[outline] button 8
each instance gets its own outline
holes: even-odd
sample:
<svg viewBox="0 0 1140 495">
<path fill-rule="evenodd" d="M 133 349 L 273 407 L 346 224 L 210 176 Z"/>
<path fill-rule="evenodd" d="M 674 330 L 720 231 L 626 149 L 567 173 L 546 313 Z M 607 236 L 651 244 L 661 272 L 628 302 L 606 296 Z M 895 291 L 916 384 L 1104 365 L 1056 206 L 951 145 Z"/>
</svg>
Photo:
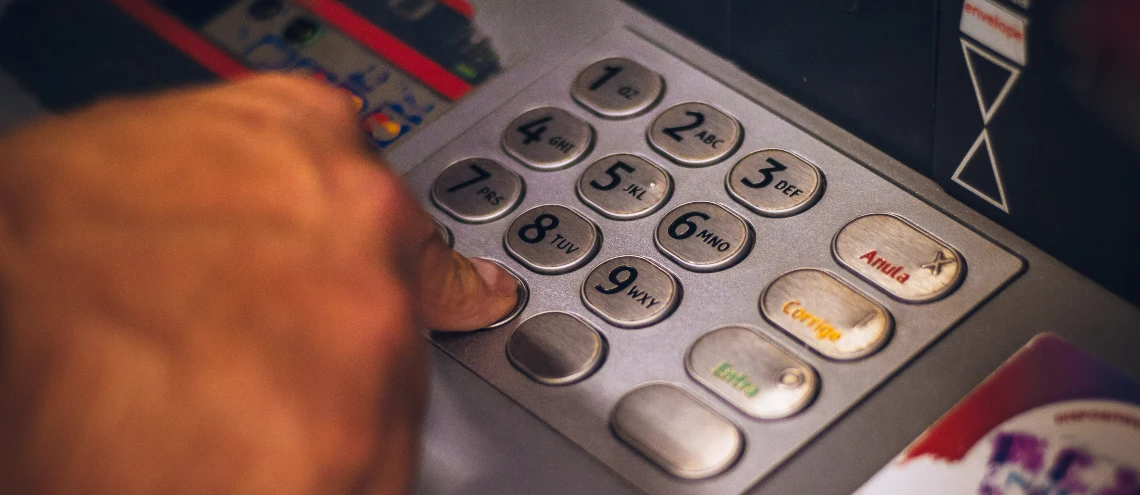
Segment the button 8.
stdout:
<svg viewBox="0 0 1140 495">
<path fill-rule="evenodd" d="M 569 272 L 587 263 L 599 251 L 601 235 L 595 224 L 571 209 L 557 205 L 543 205 L 529 210 L 519 215 L 506 232 L 504 238 L 504 245 L 509 254 L 521 263 L 536 272 L 546 274 L 557 274 Z"/>
<path fill-rule="evenodd" d="M 743 131 L 737 120 L 707 104 L 696 102 L 687 102 L 671 107 L 660 114 L 653 122 L 647 132 L 650 144 L 661 153 L 679 164 L 689 166 L 706 166 L 720 161 L 733 152 L 740 143 Z"/>
<path fill-rule="evenodd" d="M 564 110 L 552 107 L 541 107 L 526 112 L 510 123 L 504 133 L 501 143 L 507 152 L 527 166 L 540 170 L 554 170 L 571 165 L 585 155 L 592 145 L 593 130 L 587 123 Z"/>
<path fill-rule="evenodd" d="M 626 220 L 644 217 L 654 212 L 666 202 L 672 191 L 672 179 L 665 171 L 641 157 L 627 154 L 617 154 L 605 157 L 595 162 L 582 173 L 577 184 L 577 192 L 582 200 L 604 216 L 617 220 Z"/>
<path fill-rule="evenodd" d="M 431 198 L 436 205 L 458 220 L 469 223 L 480 223 L 492 221 L 505 215 L 520 203 L 524 190 L 524 184 L 521 177 L 493 160 L 482 158 L 474 158 L 456 162 L 444 169 L 437 178 L 431 191 Z"/>
<path fill-rule="evenodd" d="M 656 73 L 631 60 L 624 58 L 609 58 L 592 64 L 580 73 L 573 84 L 572 91 L 573 98 L 589 110 L 605 118 L 624 118 L 634 116 L 648 110 L 659 98 L 663 92 L 664 84 L 662 78 Z"/>
</svg>

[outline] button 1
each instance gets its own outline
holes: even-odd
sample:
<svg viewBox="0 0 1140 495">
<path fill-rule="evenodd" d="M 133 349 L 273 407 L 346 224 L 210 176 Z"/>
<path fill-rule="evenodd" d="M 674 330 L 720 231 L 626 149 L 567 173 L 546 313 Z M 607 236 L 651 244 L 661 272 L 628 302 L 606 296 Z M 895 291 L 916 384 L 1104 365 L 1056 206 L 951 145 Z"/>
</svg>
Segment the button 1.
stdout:
<svg viewBox="0 0 1140 495">
<path fill-rule="evenodd" d="M 592 145 L 593 130 L 587 123 L 564 110 L 552 107 L 542 107 L 526 112 L 510 123 L 503 135 L 502 144 L 506 151 L 527 166 L 540 170 L 552 170 L 569 166 L 585 155 Z"/>
<path fill-rule="evenodd" d="M 557 274 L 569 272 L 587 263 L 599 250 L 601 242 L 601 233 L 595 224 L 571 209 L 556 205 L 543 205 L 531 209 L 519 215 L 504 234 L 504 244 L 508 253 L 521 263 L 536 272 L 546 274 Z"/>
<path fill-rule="evenodd" d="M 448 246 L 454 248 L 454 238 L 452 233 L 450 229 L 442 223 L 436 220 L 435 223 L 437 233 Z"/>
<path fill-rule="evenodd" d="M 717 329 L 701 337 L 691 346 L 686 361 L 688 371 L 695 379 L 750 416 L 761 419 L 778 419 L 790 416 L 805 408 L 814 398 L 819 387 L 817 374 L 811 367 L 751 329 L 739 326 L 730 326 Z"/>
<path fill-rule="evenodd" d="M 622 256 L 607 261 L 597 266 L 586 278 L 581 293 L 585 306 L 610 323 L 619 327 L 634 328 L 644 327 L 660 321 L 669 315 L 678 304 L 681 297 L 681 286 L 674 276 L 651 260 L 633 256 Z"/>
<path fill-rule="evenodd" d="M 833 242 L 833 254 L 840 264 L 898 299 L 908 302 L 929 302 L 945 296 L 954 290 L 964 277 L 965 267 L 963 258 L 956 250 L 897 216 L 882 214 L 872 214 L 855 219 L 842 228 L 836 235 Z"/>
<path fill-rule="evenodd" d="M 682 165 L 693 166 L 701 166 L 710 165 L 724 159 L 736 149 L 740 142 L 742 134 L 742 128 L 737 120 L 705 103 L 689 102 L 676 105 L 662 112 L 653 122 L 648 131 L 648 140 L 653 147 L 672 160 Z"/>
<path fill-rule="evenodd" d="M 469 223 L 480 223 L 492 221 L 505 215 L 516 207 L 522 197 L 524 190 L 524 184 L 521 177 L 493 160 L 482 158 L 474 158 L 456 162 L 443 170 L 434 183 L 431 193 L 431 198 L 436 205 L 458 220 Z"/>
<path fill-rule="evenodd" d="M 530 378 L 547 385 L 564 385 L 582 380 L 597 370 L 603 361 L 606 353 L 606 343 L 597 330 L 577 316 L 561 312 L 546 312 L 531 317 L 521 323 L 512 334 L 507 345 L 508 358 L 516 367 Z"/>
<path fill-rule="evenodd" d="M 736 163 L 728 175 L 726 181 L 727 190 L 734 199 L 758 214 L 771 217 L 784 217 L 794 215 L 811 207 L 822 195 L 825 183 L 824 176 L 817 167 L 786 151 L 771 149 L 749 154 Z"/>
<path fill-rule="evenodd" d="M 663 217 L 655 232 L 654 241 L 661 252 L 683 267 L 692 271 L 705 272 L 728 268 L 743 259 L 751 248 L 753 240 L 752 230 L 746 222 L 734 213 L 714 203 L 694 202 L 677 207 Z"/>
<path fill-rule="evenodd" d="M 616 436 L 671 474 L 684 479 L 702 479 L 721 473 L 733 464 L 743 451 L 743 436 L 732 423 L 679 387 L 668 383 L 650 383 L 636 388 L 628 393 L 618 402 L 611 416 L 611 426 Z"/>
<path fill-rule="evenodd" d="M 657 102 L 663 92 L 664 84 L 660 75 L 631 60 L 624 58 L 610 58 L 595 63 L 583 70 L 575 80 L 572 90 L 572 95 L 575 100 L 591 111 L 605 118 L 622 118 L 634 116 L 647 110 Z"/>
<path fill-rule="evenodd" d="M 604 216 L 617 220 L 626 220 L 638 218 L 651 214 L 666 202 L 672 191 L 672 179 L 665 171 L 641 157 L 628 154 L 616 154 L 599 159 L 587 168 L 580 177 L 577 184 L 577 192 L 582 200 Z"/>
<path fill-rule="evenodd" d="M 768 320 L 805 343 L 824 356 L 838 360 L 854 360 L 873 354 L 885 344 L 891 335 L 893 323 L 889 312 L 883 307 L 829 273 L 813 269 L 801 269 L 784 274 L 769 285 L 760 298 L 760 310 Z"/>
<path fill-rule="evenodd" d="M 484 329 L 495 329 L 501 327 L 514 320 L 525 308 L 529 300 L 529 290 L 527 285 L 524 280 L 504 265 L 498 261 L 482 258 L 487 261 L 490 261 L 498 265 L 502 268 L 516 280 L 517 284 L 517 303 L 513 309 L 500 319 L 493 323 L 484 327 Z"/>
</svg>

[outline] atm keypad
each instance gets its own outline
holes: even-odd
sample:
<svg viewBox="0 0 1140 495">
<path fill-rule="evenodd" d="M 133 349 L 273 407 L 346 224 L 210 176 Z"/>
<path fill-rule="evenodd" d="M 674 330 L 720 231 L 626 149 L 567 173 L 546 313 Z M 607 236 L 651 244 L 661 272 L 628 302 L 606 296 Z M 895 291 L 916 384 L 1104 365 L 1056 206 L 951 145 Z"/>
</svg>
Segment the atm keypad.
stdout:
<svg viewBox="0 0 1140 495">
<path fill-rule="evenodd" d="M 493 160 L 482 157 L 457 161 L 443 170 L 436 179 L 431 191 L 431 197 L 435 204 L 456 219 L 466 223 L 484 223 L 500 218 L 515 208 L 521 200 L 524 192 L 524 182 L 520 176 Z"/>
<path fill-rule="evenodd" d="M 601 236 L 597 226 L 592 222 L 573 210 L 559 205 L 544 205 L 529 210 L 519 215 L 506 231 L 504 238 L 504 244 L 508 253 L 525 266 L 536 272 L 544 274 L 557 274 L 566 273 L 576 269 L 589 261 L 600 248 Z"/>
<path fill-rule="evenodd" d="M 741 140 L 743 132 L 740 123 L 733 117 L 707 104 L 698 102 L 685 102 L 669 108 L 656 117 L 647 131 L 648 140 L 654 148 L 671 160 L 681 165 L 695 167 L 712 165 L 724 159 L 735 151 Z"/>
<path fill-rule="evenodd" d="M 509 124 L 505 130 L 502 139 L 503 148 L 511 155 L 525 165 L 538 170 L 555 170 L 574 164 L 588 152 L 593 142 L 593 130 L 590 125 L 565 110 L 553 107 L 542 107 L 525 112 Z"/>
<path fill-rule="evenodd" d="M 684 268 L 699 272 L 709 272 L 725 269 L 737 263 L 747 255 L 753 243 L 752 229 L 742 218 L 721 206 L 711 202 L 694 202 L 677 207 L 664 216 L 656 228 L 654 239 L 655 243 L 662 253 Z"/>
<path fill-rule="evenodd" d="M 617 220 L 629 220 L 643 217 L 654 212 L 666 202 L 672 193 L 673 184 L 671 176 L 659 167 L 639 156 L 628 154 L 615 154 L 598 159 L 584 171 L 577 182 L 576 190 L 581 200 L 604 216 Z"/>
</svg>

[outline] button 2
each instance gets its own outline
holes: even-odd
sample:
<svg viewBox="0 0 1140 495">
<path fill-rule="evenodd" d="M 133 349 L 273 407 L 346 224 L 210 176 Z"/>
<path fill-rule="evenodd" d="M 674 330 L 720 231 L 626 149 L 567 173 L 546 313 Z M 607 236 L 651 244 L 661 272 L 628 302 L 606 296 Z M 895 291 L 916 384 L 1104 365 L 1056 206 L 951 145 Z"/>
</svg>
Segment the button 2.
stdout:
<svg viewBox="0 0 1140 495">
<path fill-rule="evenodd" d="M 735 264 L 745 257 L 751 248 L 753 241 L 752 229 L 742 218 L 717 204 L 705 202 L 693 202 L 681 206 L 664 215 L 655 232 L 654 241 L 661 252 L 683 267 L 693 271 L 706 272 L 724 269 Z"/>
<path fill-rule="evenodd" d="M 750 416 L 761 419 L 778 419 L 787 417 L 805 408 L 815 396 L 819 386 L 817 374 L 812 368 L 765 338 L 756 331 L 742 326 L 730 326 L 716 329 L 701 337 L 692 345 L 686 358 L 686 367 L 692 377 Z"/>
<path fill-rule="evenodd" d="M 904 220 L 893 215 L 875 214 L 855 219 L 840 230 L 833 240 L 833 253 L 837 261 L 849 270 L 869 281 L 896 298 L 908 302 L 928 302 L 943 297 L 953 291 L 962 280 L 965 270 L 963 258 L 957 251 L 932 236 L 921 231 Z"/>
<path fill-rule="evenodd" d="M 616 154 L 599 159 L 587 168 L 580 177 L 577 184 L 577 191 L 580 198 L 587 204 L 603 215 L 616 220 L 626 220 L 640 218 L 652 213 L 665 203 L 671 194 L 673 185 L 671 177 L 662 169 L 640 157 L 628 154 Z"/>
<path fill-rule="evenodd" d="M 544 205 L 529 210 L 519 215 L 504 234 L 504 244 L 508 253 L 521 263 L 536 272 L 546 274 L 557 274 L 569 272 L 585 264 L 596 254 L 600 247 L 601 233 L 595 224 L 571 209 L 557 205 Z"/>
<path fill-rule="evenodd" d="M 529 377 L 545 385 L 565 385 L 585 379 L 602 365 L 606 352 L 606 343 L 597 330 L 577 316 L 561 312 L 544 312 L 531 317 L 521 323 L 512 334 L 507 345 L 507 355 L 512 364 Z"/>
<path fill-rule="evenodd" d="M 552 107 L 540 107 L 524 113 L 509 124 L 503 135 L 502 144 L 507 152 L 527 166 L 540 170 L 553 170 L 569 166 L 585 155 L 592 145 L 593 129 L 585 122 L 564 110 Z"/>
<path fill-rule="evenodd" d="M 653 122 L 647 132 L 650 144 L 657 150 L 679 164 L 689 166 L 707 166 L 722 160 L 734 151 L 740 143 L 743 131 L 738 121 L 732 117 L 706 104 L 697 102 L 688 102 L 671 107 L 660 114 Z"/>
<path fill-rule="evenodd" d="M 436 205 L 459 221 L 470 223 L 480 223 L 492 221 L 505 215 L 516 207 L 523 195 L 524 185 L 521 177 L 493 160 L 482 157 L 458 161 L 444 169 L 437 178 L 431 191 L 431 198 Z"/>
<path fill-rule="evenodd" d="M 624 256 L 611 259 L 597 266 L 587 277 L 581 289 L 581 296 L 585 305 L 593 312 L 613 325 L 628 328 L 639 328 L 653 324 L 667 317 L 677 306 L 681 297 L 681 286 L 675 277 L 650 259 L 632 256 Z"/>
<path fill-rule="evenodd" d="M 592 64 L 579 74 L 572 87 L 572 95 L 575 100 L 591 111 L 602 117 L 615 119 L 635 116 L 647 110 L 657 102 L 663 92 L 664 84 L 660 75 L 631 60 L 624 58 L 610 58 Z"/>
<path fill-rule="evenodd" d="M 616 405 L 611 416 L 611 427 L 617 437 L 650 459 L 660 467 L 674 476 L 687 479 L 702 479 L 721 473 L 734 463 L 743 450 L 743 437 L 740 431 L 729 421 L 676 385 L 658 382 L 643 385 L 627 393 Z"/>
<path fill-rule="evenodd" d="M 726 178 L 726 187 L 730 195 L 743 205 L 760 215 L 771 217 L 787 217 L 801 212 L 811 207 L 820 197 L 824 189 L 824 176 L 817 167 L 786 151 L 771 149 L 751 153 L 738 161 Z"/>
<path fill-rule="evenodd" d="M 769 285 L 760 298 L 760 310 L 767 319 L 824 356 L 838 360 L 853 360 L 868 356 L 881 348 L 892 334 L 893 321 L 888 311 L 880 305 L 828 273 L 813 269 L 801 269 L 784 274 Z"/>
</svg>

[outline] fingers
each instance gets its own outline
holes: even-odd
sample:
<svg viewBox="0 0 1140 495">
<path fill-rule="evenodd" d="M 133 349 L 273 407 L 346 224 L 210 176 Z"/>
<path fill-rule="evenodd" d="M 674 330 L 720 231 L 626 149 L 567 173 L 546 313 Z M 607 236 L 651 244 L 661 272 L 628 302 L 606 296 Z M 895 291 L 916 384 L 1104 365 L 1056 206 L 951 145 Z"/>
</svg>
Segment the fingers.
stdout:
<svg viewBox="0 0 1140 495">
<path fill-rule="evenodd" d="M 420 311 L 423 324 L 432 330 L 470 330 L 483 328 L 500 319 L 513 309 L 517 301 L 517 282 L 515 278 L 494 262 L 480 259 L 469 259 L 454 251 L 436 236 L 436 240 L 429 243 L 421 260 Z"/>
</svg>

